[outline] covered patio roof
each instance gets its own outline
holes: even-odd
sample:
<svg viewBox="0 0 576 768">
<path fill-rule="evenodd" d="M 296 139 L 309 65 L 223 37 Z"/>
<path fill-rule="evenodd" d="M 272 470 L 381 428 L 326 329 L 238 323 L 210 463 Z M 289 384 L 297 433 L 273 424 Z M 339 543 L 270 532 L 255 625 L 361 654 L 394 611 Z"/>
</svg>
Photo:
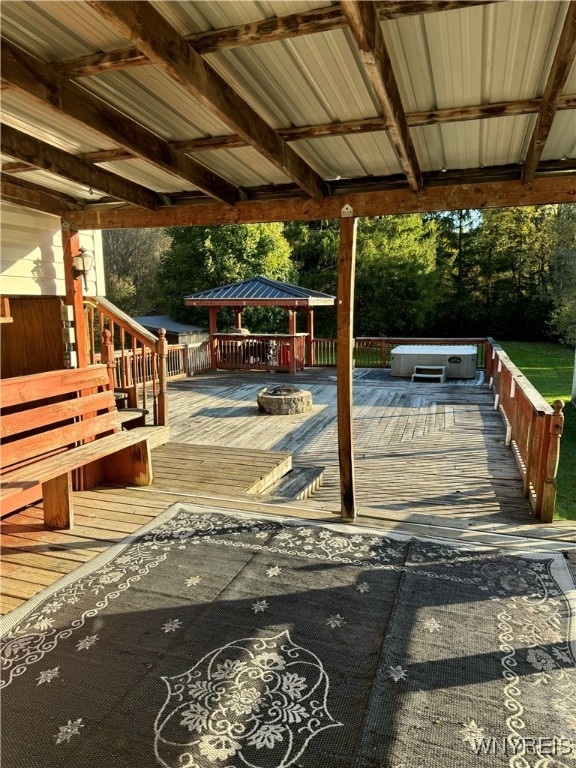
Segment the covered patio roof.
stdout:
<svg viewBox="0 0 576 768">
<path fill-rule="evenodd" d="M 576 195 L 576 1 L 515 2 L 511 0 L 378 1 L 274 0 L 267 2 L 48 2 L 2 3 L 2 194 L 6 201 L 63 216 L 74 229 L 192 225 L 338 217 L 345 202 L 357 216 L 573 201 Z"/>
<path fill-rule="evenodd" d="M 206 306 L 211 307 L 223 307 L 274 306 L 289 309 L 300 309 L 321 306 L 332 306 L 335 302 L 335 297 L 318 291 L 282 282 L 263 276 L 257 276 L 242 281 L 202 291 L 185 297 L 185 305 L 196 307 Z"/>
</svg>

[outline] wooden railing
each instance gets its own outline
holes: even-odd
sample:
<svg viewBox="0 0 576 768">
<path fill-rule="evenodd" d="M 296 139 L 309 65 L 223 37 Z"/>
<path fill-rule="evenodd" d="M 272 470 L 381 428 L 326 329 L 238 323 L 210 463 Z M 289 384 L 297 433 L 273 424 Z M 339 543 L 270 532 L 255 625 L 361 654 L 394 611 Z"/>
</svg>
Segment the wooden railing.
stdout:
<svg viewBox="0 0 576 768">
<path fill-rule="evenodd" d="M 489 339 L 486 366 L 487 376 L 495 394 L 495 408 L 499 409 L 506 426 L 506 444 L 511 446 L 522 475 L 526 497 L 530 500 L 535 516 L 543 522 L 552 522 L 556 496 L 556 479 L 564 417 L 562 411 L 564 404 L 561 400 L 555 400 L 553 406 L 549 405 L 522 373 L 510 360 L 505 352 L 493 340 Z"/>
<path fill-rule="evenodd" d="M 356 337 L 354 347 L 354 358 L 356 367 L 391 367 L 391 353 L 393 348 L 400 345 L 474 345 L 477 349 L 477 368 L 481 369 L 485 368 L 488 342 L 485 337 L 463 338 L 458 337 L 444 338 L 427 337 L 423 338 L 407 337 Z M 313 351 L 313 366 L 336 366 L 337 348 L 336 339 L 314 339 L 312 343 Z"/>
<path fill-rule="evenodd" d="M 145 329 L 103 297 L 95 297 L 86 300 L 88 311 L 88 323 L 90 363 L 102 362 L 108 366 L 110 380 L 114 390 L 120 390 L 126 393 L 129 407 L 141 407 L 147 409 L 151 404 L 154 425 L 164 425 L 168 424 L 167 392 L 166 388 L 167 374 L 168 347 L 164 332 L 161 328 L 158 338 Z"/>
<path fill-rule="evenodd" d="M 336 366 L 336 351 L 337 343 L 336 339 L 313 339 L 311 344 L 312 348 L 312 360 L 308 361 L 308 365 L 325 367 L 326 366 Z"/>
<path fill-rule="evenodd" d="M 307 334 L 283 335 L 275 334 L 271 335 L 259 334 L 248 335 L 236 334 L 219 334 L 214 335 L 217 368 L 228 370 L 235 369 L 281 371 L 293 373 L 297 370 L 303 369 L 305 365 L 305 346 Z"/>
</svg>

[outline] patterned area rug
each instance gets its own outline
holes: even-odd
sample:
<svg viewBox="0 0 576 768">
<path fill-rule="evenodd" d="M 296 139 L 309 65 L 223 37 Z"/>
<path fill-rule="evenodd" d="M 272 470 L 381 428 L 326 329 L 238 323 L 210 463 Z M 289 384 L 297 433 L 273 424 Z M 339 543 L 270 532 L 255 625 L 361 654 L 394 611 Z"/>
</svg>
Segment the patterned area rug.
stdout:
<svg viewBox="0 0 576 768">
<path fill-rule="evenodd" d="M 562 768 L 576 765 L 575 589 L 563 556 L 543 554 L 518 556 L 494 549 L 451 546 L 342 525 L 249 516 L 206 507 L 177 504 L 138 533 L 6 617 L 1 654 L 3 673 L 2 765 L 6 768 L 136 768 L 483 768 Z"/>
</svg>

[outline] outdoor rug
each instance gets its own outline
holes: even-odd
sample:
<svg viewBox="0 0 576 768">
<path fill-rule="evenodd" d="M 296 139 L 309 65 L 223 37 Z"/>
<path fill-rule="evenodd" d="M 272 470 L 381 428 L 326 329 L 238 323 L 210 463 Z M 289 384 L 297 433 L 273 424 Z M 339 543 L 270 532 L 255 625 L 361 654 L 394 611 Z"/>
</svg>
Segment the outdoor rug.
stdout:
<svg viewBox="0 0 576 768">
<path fill-rule="evenodd" d="M 233 513 L 215 508 L 178 504 L 128 539 L 7 616 L 3 627 L 2 764 L 5 768 L 289 768 L 562 768 L 576 765 L 576 692 L 574 584 L 562 554 L 518 555 L 495 549 L 452 546 L 345 525 Z"/>
</svg>

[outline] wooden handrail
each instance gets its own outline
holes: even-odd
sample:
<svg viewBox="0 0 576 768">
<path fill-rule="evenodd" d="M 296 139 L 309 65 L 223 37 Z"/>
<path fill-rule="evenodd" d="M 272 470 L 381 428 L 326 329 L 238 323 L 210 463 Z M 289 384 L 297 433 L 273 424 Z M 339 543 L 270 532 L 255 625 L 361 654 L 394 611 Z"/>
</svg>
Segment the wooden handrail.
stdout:
<svg viewBox="0 0 576 768">
<path fill-rule="evenodd" d="M 90 326 L 92 362 L 96 362 L 95 345 L 94 309 L 98 312 L 101 362 L 106 364 L 114 387 L 126 391 L 129 406 L 148 408 L 148 385 L 152 390 L 154 425 L 166 425 L 168 421 L 167 388 L 167 343 L 164 329 L 160 329 L 157 337 L 105 298 L 101 297 L 91 297 L 85 301 L 90 307 Z M 114 347 L 117 329 L 120 355 L 118 360 Z M 126 335 L 132 340 L 127 346 Z"/>
<path fill-rule="evenodd" d="M 548 523 L 553 521 L 556 493 L 556 479 L 564 417 L 562 411 L 564 403 L 558 399 L 551 406 L 493 339 L 488 339 L 487 364 L 490 360 L 490 382 L 495 394 L 495 408 L 499 409 L 507 428 L 507 444 L 511 445 L 523 478 L 525 494 L 530 501 L 537 519 Z"/>
</svg>

